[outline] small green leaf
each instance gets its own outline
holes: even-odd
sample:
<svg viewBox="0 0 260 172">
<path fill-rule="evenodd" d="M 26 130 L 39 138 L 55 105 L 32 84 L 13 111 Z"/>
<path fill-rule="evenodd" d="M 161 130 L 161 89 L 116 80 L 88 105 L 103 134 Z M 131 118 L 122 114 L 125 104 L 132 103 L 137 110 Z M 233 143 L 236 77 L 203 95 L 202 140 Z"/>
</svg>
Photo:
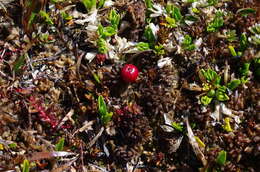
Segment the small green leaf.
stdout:
<svg viewBox="0 0 260 172">
<path fill-rule="evenodd" d="M 166 12 L 173 18 L 178 22 L 182 20 L 183 17 L 179 8 L 174 5 L 175 4 L 168 3 L 166 6 Z"/>
<path fill-rule="evenodd" d="M 244 8 L 240 9 L 236 12 L 239 14 L 241 14 L 241 16 L 247 16 L 249 14 L 255 14 L 256 12 L 256 10 L 251 8 Z"/>
<path fill-rule="evenodd" d="M 207 94 L 208 97 L 212 97 L 211 98 L 215 96 L 215 90 L 213 89 L 211 89 Z"/>
<path fill-rule="evenodd" d="M 99 76 L 97 74 L 93 73 L 93 76 L 96 82 L 99 84 L 101 83 Z"/>
<path fill-rule="evenodd" d="M 236 57 L 237 55 L 237 54 L 233 46 L 229 45 L 231 46 L 228 46 L 230 52 L 233 57 Z"/>
<path fill-rule="evenodd" d="M 152 0 L 145 0 L 145 4 L 147 8 L 152 8 L 153 4 L 152 5 Z"/>
<path fill-rule="evenodd" d="M 175 19 L 170 17 L 166 17 L 165 19 L 167 23 L 167 26 L 171 28 L 173 28 L 177 27 L 177 25 Z"/>
<path fill-rule="evenodd" d="M 152 30 L 149 26 L 147 27 L 146 28 L 144 32 L 144 35 L 146 39 L 147 39 L 150 44 L 154 44 L 154 43 L 156 40 L 155 36 L 152 31 Z"/>
<path fill-rule="evenodd" d="M 213 6 L 217 4 L 218 2 L 218 0 L 207 0 L 208 4 L 208 6 Z"/>
<path fill-rule="evenodd" d="M 226 151 L 223 150 L 219 152 L 216 160 L 217 163 L 222 166 L 225 165 L 226 161 L 226 155 L 227 157 L 226 153 L 227 155 Z"/>
<path fill-rule="evenodd" d="M 114 28 L 115 29 L 117 29 L 120 21 L 120 15 L 113 9 L 112 9 L 109 14 L 109 20 L 111 24 Z"/>
<path fill-rule="evenodd" d="M 98 99 L 98 104 L 99 112 L 101 116 L 105 116 L 107 113 L 107 109 L 106 104 L 104 100 L 103 96 L 99 96 Z"/>
<path fill-rule="evenodd" d="M 204 143 L 199 137 L 195 136 L 194 137 L 199 146 L 205 148 L 206 146 Z"/>
<path fill-rule="evenodd" d="M 7 145 L 9 146 L 9 148 L 13 149 L 17 147 L 17 144 L 15 143 L 11 143 Z"/>
<path fill-rule="evenodd" d="M 240 50 L 243 51 L 248 47 L 248 41 L 247 37 L 245 33 L 243 33 L 242 35 L 241 33 L 240 42 Z"/>
<path fill-rule="evenodd" d="M 241 70 L 239 70 L 242 76 L 248 76 L 250 71 L 249 67 L 250 69 L 250 63 L 244 63 L 242 67 L 239 69 Z"/>
<path fill-rule="evenodd" d="M 102 8 L 104 5 L 106 0 L 99 0 L 98 4 L 98 8 Z"/>
<path fill-rule="evenodd" d="M 172 127 L 178 131 L 181 132 L 183 132 L 183 125 L 179 124 L 181 123 L 172 122 Z"/>
<path fill-rule="evenodd" d="M 143 51 L 151 49 L 150 48 L 149 43 L 141 42 L 139 42 L 136 46 L 139 51 Z"/>
<path fill-rule="evenodd" d="M 161 45 L 155 45 L 154 50 L 155 54 L 158 55 L 164 55 L 165 53 L 164 46 L 160 44 Z"/>
<path fill-rule="evenodd" d="M 185 16 L 185 20 L 192 21 L 196 22 L 196 21 L 200 20 L 196 17 L 191 15 L 187 15 L 189 16 Z"/>
<path fill-rule="evenodd" d="M 92 11 L 92 10 L 96 9 L 96 0 L 83 0 L 81 1 L 85 7 L 88 11 Z"/>
<path fill-rule="evenodd" d="M 233 80 L 227 84 L 227 87 L 231 90 L 233 90 L 237 88 L 241 83 L 241 81 L 237 79 L 235 80 Z"/>
<path fill-rule="evenodd" d="M 107 44 L 105 40 L 106 39 L 100 38 L 97 40 L 98 52 L 102 54 L 106 54 L 108 50 Z"/>
<path fill-rule="evenodd" d="M 64 20 L 72 20 L 74 18 L 71 16 L 67 13 L 63 11 L 62 10 L 61 15 Z"/>
<path fill-rule="evenodd" d="M 215 71 L 211 69 L 206 69 L 208 70 L 201 69 L 200 72 L 203 77 L 209 82 L 213 82 L 213 80 L 215 85 L 219 85 L 221 80 L 221 78 Z"/>
<path fill-rule="evenodd" d="M 62 151 L 64 147 L 64 143 L 65 139 L 63 138 L 61 138 L 55 146 L 55 150 L 58 151 Z"/>
<path fill-rule="evenodd" d="M 48 24 L 53 25 L 54 24 L 48 13 L 46 13 L 46 12 L 41 10 L 39 13 L 39 14 L 43 19 L 44 17 L 45 22 Z"/>
<path fill-rule="evenodd" d="M 231 127 L 230 122 L 230 118 L 228 117 L 227 116 L 224 120 L 224 125 L 222 126 L 224 130 L 228 132 L 232 132 L 233 130 Z"/>
<path fill-rule="evenodd" d="M 107 111 L 106 115 L 101 116 L 101 120 L 104 125 L 105 125 L 110 121 L 111 121 L 113 114 L 113 112 L 109 112 L 109 114 Z"/>
<path fill-rule="evenodd" d="M 19 58 L 15 60 L 14 64 L 13 69 L 15 73 L 18 73 L 24 65 L 25 63 L 25 56 L 28 54 L 24 54 L 26 55 L 23 55 L 19 57 L 17 57 Z"/>
<path fill-rule="evenodd" d="M 221 101 L 225 101 L 229 100 L 229 98 L 227 94 L 226 93 L 226 89 L 228 89 L 224 86 L 220 86 L 217 90 L 216 92 L 216 96 L 217 100 Z"/>
<path fill-rule="evenodd" d="M 28 160 L 26 158 L 23 162 L 22 167 L 22 172 L 29 172 L 30 166 L 30 164 Z"/>
<path fill-rule="evenodd" d="M 237 40 L 238 38 L 237 37 L 236 30 L 230 30 L 225 33 L 225 34 L 227 38 L 227 39 L 229 42 L 233 42 Z"/>
<path fill-rule="evenodd" d="M 213 21 L 210 22 L 207 26 L 207 32 L 216 32 L 219 28 L 223 26 L 224 24 L 223 14 L 221 12 L 217 12 L 213 20 Z"/>
<path fill-rule="evenodd" d="M 35 21 L 36 17 L 36 13 L 32 12 L 29 19 L 28 24 L 30 27 Z"/>
<path fill-rule="evenodd" d="M 117 32 L 117 31 L 114 27 L 110 26 L 105 27 L 103 28 L 103 32 L 102 36 L 103 38 L 110 37 L 116 34 Z"/>
<path fill-rule="evenodd" d="M 206 96 L 202 96 L 200 99 L 201 103 L 206 106 L 211 103 L 212 99 L 211 97 Z"/>
</svg>

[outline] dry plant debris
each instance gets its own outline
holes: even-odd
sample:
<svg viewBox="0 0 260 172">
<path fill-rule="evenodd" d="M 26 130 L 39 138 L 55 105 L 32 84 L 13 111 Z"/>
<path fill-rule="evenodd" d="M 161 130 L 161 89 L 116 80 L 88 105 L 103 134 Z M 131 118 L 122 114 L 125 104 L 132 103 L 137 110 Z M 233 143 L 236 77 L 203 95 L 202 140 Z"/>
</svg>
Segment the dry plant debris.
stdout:
<svg viewBox="0 0 260 172">
<path fill-rule="evenodd" d="M 1 0 L 0 6 L 0 171 L 101 171 L 105 172 L 120 171 L 199 171 L 203 172 L 226 171 L 246 171 L 255 172 L 259 170 L 260 154 L 260 47 L 260 5 L 259 0 L 50 0 Z"/>
</svg>

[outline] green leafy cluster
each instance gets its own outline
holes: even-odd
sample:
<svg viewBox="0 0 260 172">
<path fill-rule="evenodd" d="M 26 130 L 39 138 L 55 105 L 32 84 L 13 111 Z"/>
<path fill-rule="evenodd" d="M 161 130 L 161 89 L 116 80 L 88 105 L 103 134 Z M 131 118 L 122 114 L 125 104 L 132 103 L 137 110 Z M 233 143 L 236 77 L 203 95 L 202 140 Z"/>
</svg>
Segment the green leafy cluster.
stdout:
<svg viewBox="0 0 260 172">
<path fill-rule="evenodd" d="M 219 101 L 225 101 L 229 100 L 229 97 L 227 93 L 228 89 L 230 90 L 234 90 L 240 85 L 246 82 L 246 81 L 243 77 L 240 79 L 236 79 L 231 81 L 225 85 L 222 85 L 221 82 L 221 76 L 217 74 L 214 70 L 210 69 L 204 70 L 205 69 L 201 69 L 199 73 L 200 76 L 204 82 L 203 85 L 203 90 L 207 92 L 205 95 L 201 96 L 200 101 L 203 105 L 207 105 L 211 103 L 213 99 L 215 99 Z"/>
<path fill-rule="evenodd" d="M 108 112 L 106 104 L 104 100 L 103 96 L 99 96 L 98 99 L 98 108 L 100 116 L 100 117 L 102 124 L 106 125 L 109 121 L 111 121 L 113 114 L 113 112 Z"/>
<path fill-rule="evenodd" d="M 167 14 L 177 22 L 181 21 L 183 17 L 181 13 L 180 8 L 179 8 L 173 4 L 169 3 L 166 5 L 166 10 Z"/>
<path fill-rule="evenodd" d="M 98 27 L 98 30 L 97 30 L 99 37 L 97 41 L 98 51 L 99 53 L 106 54 L 108 50 L 107 44 L 106 42 L 106 38 L 110 37 L 116 34 L 118 30 L 118 28 L 120 21 L 120 15 L 113 9 L 112 9 L 109 14 L 108 19 L 111 25 L 109 26 L 104 27 L 100 24 Z"/>
<path fill-rule="evenodd" d="M 236 30 L 228 30 L 225 34 L 226 38 L 228 42 L 233 42 L 237 40 L 238 40 L 236 32 Z"/>
<path fill-rule="evenodd" d="M 173 4 L 169 3 L 165 6 L 167 7 L 165 8 L 168 15 L 165 19 L 167 23 L 166 24 L 167 27 L 173 28 L 177 27 L 178 23 L 180 23 L 182 21 L 183 17 L 181 13 L 181 12 L 180 8 L 179 8 Z"/>
<path fill-rule="evenodd" d="M 207 32 L 215 32 L 221 27 L 224 25 L 223 13 L 219 11 L 215 14 L 215 15 L 214 19 L 209 23 L 208 23 L 207 27 L 206 31 L 207 29 Z"/>
<path fill-rule="evenodd" d="M 193 45 L 193 40 L 192 39 L 189 35 L 185 35 L 184 38 L 183 43 L 182 41 L 182 46 L 185 50 L 189 50 L 190 51 L 195 49 L 196 48 L 194 43 Z"/>
<path fill-rule="evenodd" d="M 256 24 L 253 26 L 249 28 L 251 29 L 249 29 L 252 34 L 253 34 L 250 38 L 251 42 L 256 45 L 260 45 L 260 24 Z"/>
</svg>

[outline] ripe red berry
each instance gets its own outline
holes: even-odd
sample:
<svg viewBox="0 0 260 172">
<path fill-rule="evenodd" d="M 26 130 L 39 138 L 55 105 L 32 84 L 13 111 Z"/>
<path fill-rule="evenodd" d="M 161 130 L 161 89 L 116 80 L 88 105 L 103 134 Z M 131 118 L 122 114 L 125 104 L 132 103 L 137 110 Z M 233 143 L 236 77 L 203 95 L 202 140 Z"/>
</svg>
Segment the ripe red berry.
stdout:
<svg viewBox="0 0 260 172">
<path fill-rule="evenodd" d="M 125 64 L 121 71 L 121 76 L 124 81 L 128 83 L 132 83 L 135 82 L 138 76 L 139 71 L 138 70 L 136 66 L 131 64 Z"/>
</svg>

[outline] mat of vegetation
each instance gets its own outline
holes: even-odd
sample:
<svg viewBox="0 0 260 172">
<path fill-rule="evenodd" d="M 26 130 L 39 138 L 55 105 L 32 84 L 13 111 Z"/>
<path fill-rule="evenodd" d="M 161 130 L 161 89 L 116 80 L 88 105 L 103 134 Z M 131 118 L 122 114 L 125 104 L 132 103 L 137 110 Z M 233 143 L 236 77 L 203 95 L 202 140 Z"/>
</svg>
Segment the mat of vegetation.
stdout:
<svg viewBox="0 0 260 172">
<path fill-rule="evenodd" d="M 122 171 L 132 172 L 169 171 L 196 171 L 207 172 L 232 171 L 255 172 L 259 170 L 260 152 L 260 0 L 101 0 L 1 0 L 0 5 L 0 171 L 50 171 L 54 172 L 71 171 L 99 171 L 103 172 Z"/>
</svg>

